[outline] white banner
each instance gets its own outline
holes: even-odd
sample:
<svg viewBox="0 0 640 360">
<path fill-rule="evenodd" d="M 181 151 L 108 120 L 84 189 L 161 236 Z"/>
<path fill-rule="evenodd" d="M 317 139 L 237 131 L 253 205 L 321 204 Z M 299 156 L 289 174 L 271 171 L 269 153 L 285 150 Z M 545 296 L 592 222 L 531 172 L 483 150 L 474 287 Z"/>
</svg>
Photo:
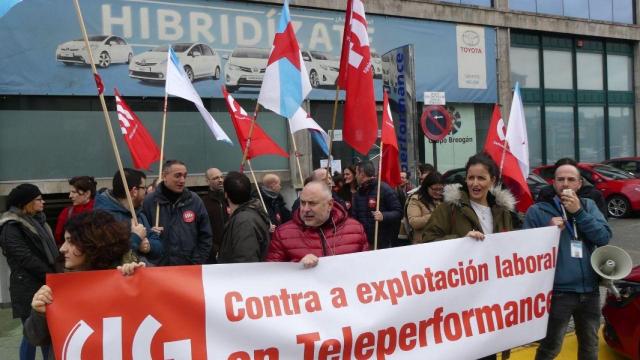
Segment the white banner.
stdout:
<svg viewBox="0 0 640 360">
<path fill-rule="evenodd" d="M 466 238 L 364 253 L 322 258 L 315 269 L 303 269 L 300 264 L 242 264 L 203 266 L 202 271 L 206 319 L 206 350 L 208 359 L 474 359 L 537 340 L 545 336 L 560 231 L 553 227 L 488 235 L 484 242 Z"/>
<path fill-rule="evenodd" d="M 457 52 L 458 72 L 458 85 L 460 88 L 479 89 L 487 89 L 486 59 L 485 38 L 484 27 L 460 25 L 456 25 Z"/>
</svg>

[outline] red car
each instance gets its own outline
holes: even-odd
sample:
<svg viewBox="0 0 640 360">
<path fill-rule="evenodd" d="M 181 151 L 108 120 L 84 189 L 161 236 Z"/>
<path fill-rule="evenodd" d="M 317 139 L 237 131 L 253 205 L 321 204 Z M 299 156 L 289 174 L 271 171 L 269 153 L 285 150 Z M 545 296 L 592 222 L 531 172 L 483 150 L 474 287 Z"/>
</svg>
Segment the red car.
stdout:
<svg viewBox="0 0 640 360">
<path fill-rule="evenodd" d="M 631 173 L 618 169 L 608 165 L 595 163 L 579 163 L 578 166 L 582 177 L 601 191 L 606 202 L 608 212 L 610 216 L 619 218 L 627 216 L 633 211 L 640 211 L 640 179 L 636 179 Z M 536 167 L 533 172 L 539 175 L 551 184 L 554 176 L 554 169 L 553 165 Z"/>
<path fill-rule="evenodd" d="M 623 280 L 615 282 L 621 294 L 621 299 L 617 300 L 613 295 L 609 294 L 602 309 L 602 313 L 605 320 L 605 324 L 603 332 L 604 338 L 608 345 L 616 351 L 627 356 L 632 359 L 640 359 L 640 266 L 636 266 L 633 270 L 630 275 Z"/>
</svg>

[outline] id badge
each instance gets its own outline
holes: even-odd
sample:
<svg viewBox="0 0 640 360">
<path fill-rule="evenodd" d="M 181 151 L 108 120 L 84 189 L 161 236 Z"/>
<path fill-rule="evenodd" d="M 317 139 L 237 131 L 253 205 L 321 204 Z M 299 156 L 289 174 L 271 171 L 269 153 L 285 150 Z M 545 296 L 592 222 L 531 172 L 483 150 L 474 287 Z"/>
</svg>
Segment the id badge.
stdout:
<svg viewBox="0 0 640 360">
<path fill-rule="evenodd" d="M 571 240 L 571 256 L 574 258 L 583 258 L 582 242 L 577 240 Z"/>
</svg>

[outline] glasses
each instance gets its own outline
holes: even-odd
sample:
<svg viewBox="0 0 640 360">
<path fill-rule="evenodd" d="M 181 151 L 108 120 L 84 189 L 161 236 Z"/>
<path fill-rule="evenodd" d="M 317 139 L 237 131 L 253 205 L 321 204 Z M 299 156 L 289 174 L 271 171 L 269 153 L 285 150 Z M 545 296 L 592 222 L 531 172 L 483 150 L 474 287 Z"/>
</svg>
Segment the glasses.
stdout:
<svg viewBox="0 0 640 360">
<path fill-rule="evenodd" d="M 428 188 L 430 190 L 434 192 L 442 192 L 444 191 L 444 187 L 442 186 L 432 186 Z"/>
<path fill-rule="evenodd" d="M 42 202 L 45 200 L 41 197 L 38 197 L 34 199 L 34 201 L 38 201 Z"/>
<path fill-rule="evenodd" d="M 133 188 L 137 189 L 141 191 L 144 191 L 146 194 L 147 190 L 147 186 L 143 186 L 145 185 L 141 186 L 134 186 Z"/>
</svg>

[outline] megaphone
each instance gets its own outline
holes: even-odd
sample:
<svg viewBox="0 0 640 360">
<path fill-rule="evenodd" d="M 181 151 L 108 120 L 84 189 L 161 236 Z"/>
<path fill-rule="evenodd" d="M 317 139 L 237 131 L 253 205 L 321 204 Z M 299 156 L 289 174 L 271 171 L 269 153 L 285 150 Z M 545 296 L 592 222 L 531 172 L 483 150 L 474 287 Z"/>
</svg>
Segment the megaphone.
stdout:
<svg viewBox="0 0 640 360">
<path fill-rule="evenodd" d="M 629 275 L 632 269 L 632 261 L 630 256 L 627 252 L 620 248 L 612 245 L 608 245 L 596 249 L 591 256 L 591 265 L 595 272 L 603 279 L 602 284 L 609 288 L 609 289 L 618 300 L 620 298 L 620 294 L 618 290 L 613 284 L 613 280 L 619 280 Z"/>
</svg>

